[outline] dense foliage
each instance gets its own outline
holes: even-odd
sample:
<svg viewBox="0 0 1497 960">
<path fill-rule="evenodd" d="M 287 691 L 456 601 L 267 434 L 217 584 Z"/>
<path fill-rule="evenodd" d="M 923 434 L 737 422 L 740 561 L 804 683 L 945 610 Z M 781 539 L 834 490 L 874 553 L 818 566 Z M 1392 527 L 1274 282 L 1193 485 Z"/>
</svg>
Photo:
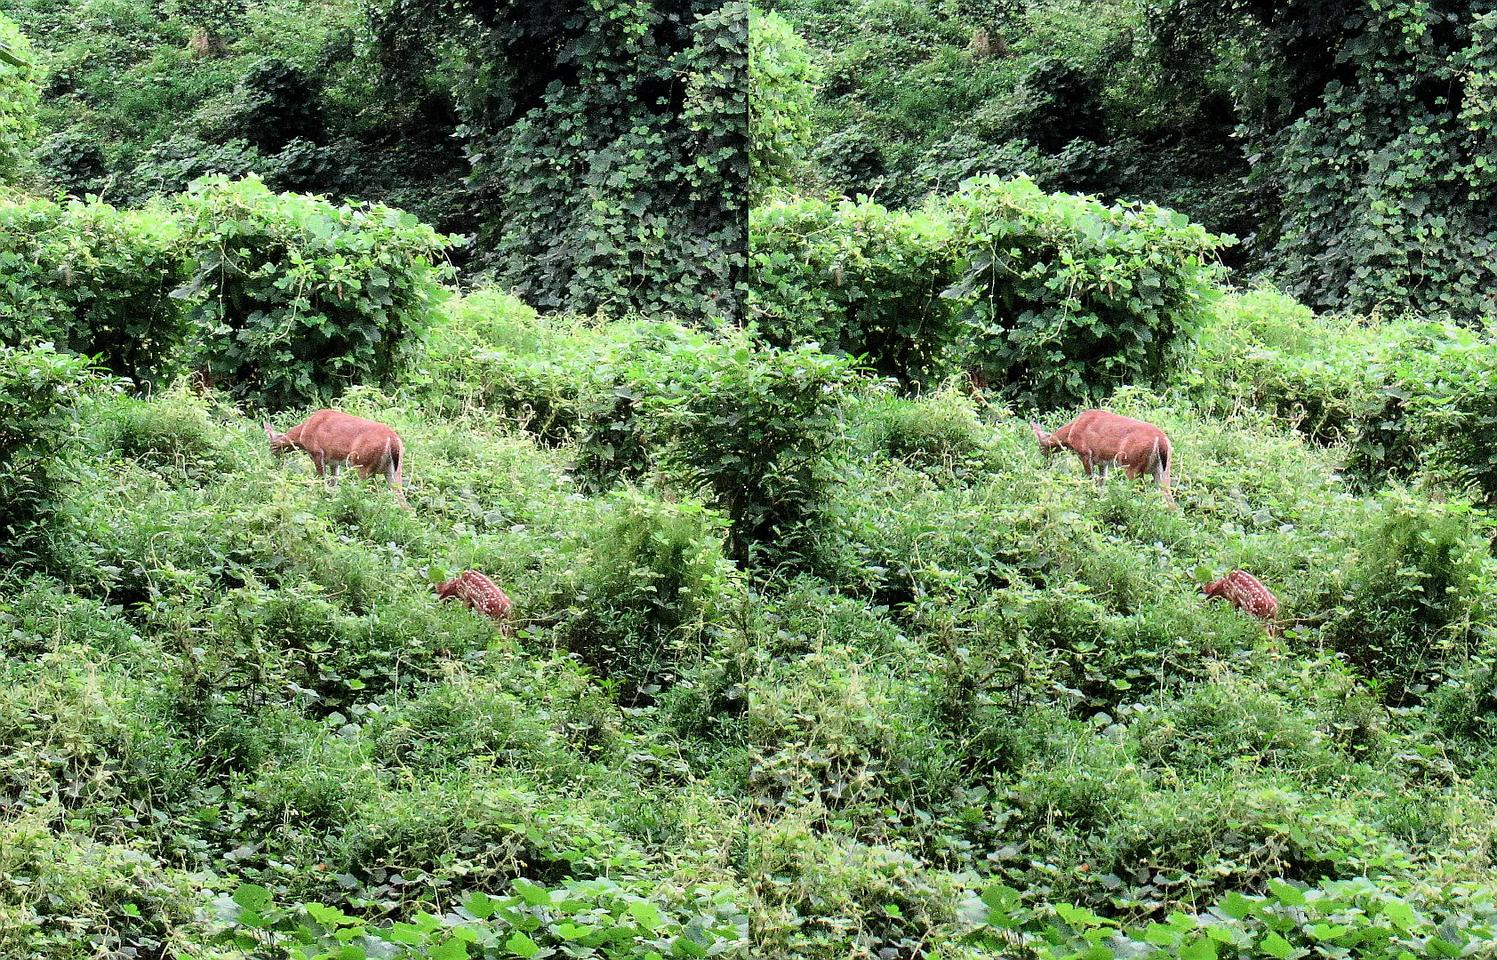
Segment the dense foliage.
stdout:
<svg viewBox="0 0 1497 960">
<path fill-rule="evenodd" d="M 1310 305 L 1361 310 L 1409 307 L 1458 319 L 1492 313 L 1494 212 L 1488 200 L 1494 169 L 1493 65 L 1497 56 L 1497 13 L 1483 0 L 1439 4 L 1345 0 L 1268 4 L 1238 0 L 1144 3 L 1127 0 L 1025 0 L 994 5 L 907 0 L 777 0 L 767 5 L 791 21 L 812 47 L 813 64 L 823 78 L 814 109 L 815 169 L 800 178 L 802 189 L 877 193 L 888 202 L 907 206 L 976 174 L 1031 174 L 1043 188 L 1155 201 L 1184 211 L 1211 229 L 1247 239 L 1234 259 L 1274 278 Z"/>
<path fill-rule="evenodd" d="M 752 222 L 756 320 L 771 341 L 812 340 L 868 358 L 874 368 L 907 382 L 928 382 L 964 369 L 1006 397 L 1044 404 L 1067 404 L 1100 396 L 1122 383 L 1158 384 L 1177 365 L 1201 324 L 1215 275 L 1210 259 L 1223 242 L 1174 213 L 1151 206 L 1105 206 L 1087 197 L 1045 194 L 1026 178 L 1007 181 L 972 179 L 956 194 L 930 201 L 916 213 L 892 212 L 870 201 L 832 203 L 799 199 L 772 202 L 755 210 Z"/>
<path fill-rule="evenodd" d="M 29 46 L 14 22 L 0 13 L 0 185 L 14 179 L 25 156 L 24 151 L 35 132 L 35 112 L 38 94 Z"/>
<path fill-rule="evenodd" d="M 40 535 L 39 525 L 56 504 L 68 460 L 63 453 L 72 435 L 77 401 L 86 364 L 43 344 L 23 349 L 0 344 L 0 461 L 6 465 L 0 483 L 0 560 L 8 564 L 23 562 L 35 548 Z"/>
<path fill-rule="evenodd" d="M 471 66 L 457 98 L 462 135 L 473 164 L 470 182 L 484 219 L 481 234 L 496 276 L 536 306 L 591 311 L 599 307 L 665 309 L 689 318 L 739 312 L 748 170 L 747 5 L 739 0 L 579 0 L 539 5 L 509 0 L 426 1 L 384 4 L 374 18 L 383 65 L 411 83 L 438 67 L 445 50 L 428 42 L 433 31 L 445 33 Z"/>
<path fill-rule="evenodd" d="M 195 362 L 230 393 L 274 407 L 302 404 L 355 383 L 392 385 L 432 318 L 444 273 L 439 263 L 450 242 L 408 213 L 376 205 L 339 205 L 314 197 L 273 193 L 254 177 L 235 182 L 214 178 L 196 183 L 182 201 L 182 218 L 194 276 L 175 296 L 192 300 L 193 319 L 200 333 Z"/>
<path fill-rule="evenodd" d="M 41 199 L 0 200 L 0 343 L 48 342 L 85 356 L 99 356 L 108 370 L 144 385 L 170 372 L 186 331 L 184 313 L 172 295 L 184 271 L 180 228 L 172 216 L 160 208 L 124 212 L 100 201 L 56 203 Z"/>
</svg>

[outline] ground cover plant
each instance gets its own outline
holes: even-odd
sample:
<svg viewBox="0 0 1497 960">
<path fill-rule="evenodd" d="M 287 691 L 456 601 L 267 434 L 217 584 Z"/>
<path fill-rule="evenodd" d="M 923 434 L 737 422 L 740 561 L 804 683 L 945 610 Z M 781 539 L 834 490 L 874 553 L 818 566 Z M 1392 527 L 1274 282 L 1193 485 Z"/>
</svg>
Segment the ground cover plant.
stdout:
<svg viewBox="0 0 1497 960">
<path fill-rule="evenodd" d="M 0 19 L 0 120 L 43 143 L 0 158 L 0 699 L 0 958 L 807 960 L 1386 960 L 1485 957 L 1497 950 L 1497 605 L 1491 416 L 1497 363 L 1474 258 L 1489 15 L 1466 4 L 1265 12 L 1236 4 L 787 2 L 750 23 L 738 3 L 221 4 L 27 0 L 17 10 L 32 44 Z M 1095 404 L 1160 427 L 1171 439 L 1172 504 L 1150 483 L 1043 454 L 1036 440 Z M 402 438 L 403 500 L 378 476 L 318 476 L 329 448 L 278 458 L 268 437 L 326 405 L 387 426 Z M 1272 624 L 1201 592 L 1232 569 L 1249 570 L 1278 597 Z M 484 573 L 513 601 L 502 623 L 434 589 L 469 570 Z M 1383 187 L 1281 167 L 1280 156 L 1318 164 L 1330 138 L 1341 173 L 1389 163 Z M 1225 267 L 1274 250 L 1294 295 Z M 1300 197 L 1314 180 L 1313 222 L 1275 216 L 1263 193 Z M 1400 181 L 1424 161 L 1399 145 L 1416 132 L 1450 177 Z M 1388 241 L 1334 232 L 1373 212 Z M 1284 134 L 1283 154 L 1230 158 Z M 1452 244 L 1417 258 L 1438 225 Z"/>
</svg>

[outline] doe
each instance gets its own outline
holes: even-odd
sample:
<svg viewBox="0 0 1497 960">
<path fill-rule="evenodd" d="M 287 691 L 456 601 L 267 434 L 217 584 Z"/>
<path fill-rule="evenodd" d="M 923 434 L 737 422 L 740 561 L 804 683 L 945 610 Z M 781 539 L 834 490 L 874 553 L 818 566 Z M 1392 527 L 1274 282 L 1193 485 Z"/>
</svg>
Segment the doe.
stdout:
<svg viewBox="0 0 1497 960">
<path fill-rule="evenodd" d="M 1051 456 L 1062 448 L 1070 449 L 1079 457 L 1086 475 L 1095 478 L 1099 487 L 1103 485 L 1109 468 L 1121 465 L 1130 479 L 1150 473 L 1170 505 L 1175 503 L 1170 487 L 1171 444 L 1164 432 L 1156 425 L 1093 408 L 1084 412 L 1052 433 L 1047 433 L 1036 423 L 1030 423 L 1042 451 Z"/>
<path fill-rule="evenodd" d="M 365 478 L 382 472 L 400 504 L 408 508 L 402 485 L 403 443 L 394 430 L 387 425 L 330 409 L 323 409 L 314 413 L 301 423 L 282 433 L 277 433 L 268 422 L 263 424 L 273 454 L 284 455 L 298 448 L 310 455 L 319 478 L 330 470 L 330 483 L 335 484 L 341 467 L 350 464 L 357 467 Z"/>
</svg>

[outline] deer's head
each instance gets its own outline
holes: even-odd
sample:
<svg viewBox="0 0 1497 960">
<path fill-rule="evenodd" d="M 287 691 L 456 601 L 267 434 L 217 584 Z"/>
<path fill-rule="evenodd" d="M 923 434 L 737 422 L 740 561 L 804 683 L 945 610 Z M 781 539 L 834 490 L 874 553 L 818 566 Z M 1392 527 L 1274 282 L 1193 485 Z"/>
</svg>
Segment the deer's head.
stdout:
<svg viewBox="0 0 1497 960">
<path fill-rule="evenodd" d="M 268 422 L 261 422 L 267 436 L 270 450 L 273 454 L 283 455 L 293 450 L 295 445 L 285 434 L 276 432 Z"/>
<path fill-rule="evenodd" d="M 1036 422 L 1031 422 L 1031 427 L 1036 437 L 1040 450 L 1047 455 L 1052 455 L 1060 448 L 1060 442 L 1050 433 L 1046 433 Z"/>
</svg>

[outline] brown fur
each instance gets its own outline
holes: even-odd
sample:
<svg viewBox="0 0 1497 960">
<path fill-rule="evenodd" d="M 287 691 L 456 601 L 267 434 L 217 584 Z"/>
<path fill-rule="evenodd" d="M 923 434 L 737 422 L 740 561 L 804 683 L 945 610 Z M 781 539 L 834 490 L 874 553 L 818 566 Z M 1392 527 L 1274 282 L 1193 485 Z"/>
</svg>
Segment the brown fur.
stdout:
<svg viewBox="0 0 1497 960">
<path fill-rule="evenodd" d="M 346 464 L 356 466 L 366 479 L 378 472 L 384 474 L 398 501 L 408 507 L 402 487 L 403 443 L 393 429 L 386 425 L 331 409 L 324 409 L 314 413 L 303 422 L 279 434 L 267 423 L 263 424 L 272 453 L 282 456 L 296 449 L 304 450 L 311 458 L 318 476 L 322 478 L 330 467 L 330 482 L 335 484 L 340 468 Z"/>
<path fill-rule="evenodd" d="M 509 623 L 512 610 L 512 602 L 505 592 L 480 572 L 469 570 L 448 581 L 434 585 L 434 591 L 440 599 L 458 599 L 471 609 L 498 622 L 505 633 L 513 631 Z"/>
<path fill-rule="evenodd" d="M 1239 609 L 1263 621 L 1271 635 L 1278 635 L 1279 602 L 1270 590 L 1252 575 L 1242 570 L 1235 570 L 1218 580 L 1201 586 L 1202 593 L 1209 598 L 1223 598 Z"/>
<path fill-rule="evenodd" d="M 1130 480 L 1148 473 L 1154 478 L 1168 504 L 1175 505 L 1170 487 L 1171 445 L 1163 431 L 1152 424 L 1093 408 L 1082 413 L 1069 423 L 1048 434 L 1036 423 L 1031 424 L 1042 451 L 1052 455 L 1063 447 L 1076 453 L 1088 477 L 1095 477 L 1100 489 L 1111 466 L 1122 466 Z"/>
</svg>

